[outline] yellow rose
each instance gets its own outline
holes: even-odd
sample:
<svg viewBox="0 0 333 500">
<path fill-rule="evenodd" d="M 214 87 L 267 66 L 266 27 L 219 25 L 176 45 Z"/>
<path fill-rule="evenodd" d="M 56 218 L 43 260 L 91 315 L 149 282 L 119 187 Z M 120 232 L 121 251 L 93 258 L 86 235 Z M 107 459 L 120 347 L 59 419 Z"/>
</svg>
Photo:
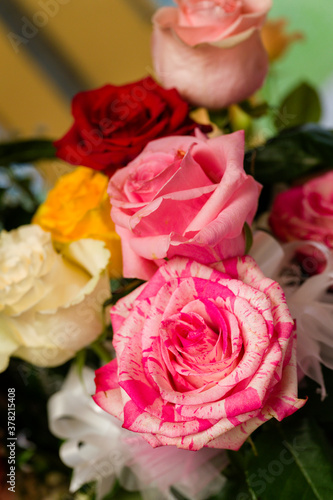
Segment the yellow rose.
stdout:
<svg viewBox="0 0 333 500">
<path fill-rule="evenodd" d="M 108 178 L 103 174 L 84 167 L 78 167 L 73 171 L 59 178 L 54 188 L 49 192 L 46 200 L 38 209 L 33 219 L 33 223 L 40 225 L 43 229 L 51 233 L 54 243 L 66 243 L 85 238 L 90 238 L 104 241 L 111 254 L 111 258 L 109 266 L 109 273 L 111 277 L 118 277 L 122 275 L 122 259 L 120 239 L 115 230 L 110 214 L 111 207 L 107 193 Z"/>
<path fill-rule="evenodd" d="M 264 46 L 269 56 L 271 62 L 281 58 L 293 42 L 298 41 L 304 39 L 304 35 L 300 32 L 287 33 L 286 28 L 288 23 L 286 19 L 282 18 L 280 19 L 268 20 L 263 27 L 262 32 L 262 38 Z"/>
</svg>

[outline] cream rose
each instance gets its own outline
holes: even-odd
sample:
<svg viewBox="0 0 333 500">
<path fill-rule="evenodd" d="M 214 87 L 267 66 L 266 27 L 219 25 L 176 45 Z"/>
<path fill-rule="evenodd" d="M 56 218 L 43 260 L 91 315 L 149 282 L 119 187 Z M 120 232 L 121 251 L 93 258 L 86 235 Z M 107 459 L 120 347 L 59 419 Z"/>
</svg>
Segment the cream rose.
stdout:
<svg viewBox="0 0 333 500">
<path fill-rule="evenodd" d="M 78 241 L 64 247 L 61 254 L 57 253 L 52 246 L 51 235 L 36 225 L 26 225 L 10 232 L 3 231 L 0 236 L 0 371 L 6 369 L 11 355 L 24 359 L 38 366 L 55 366 L 65 362 L 74 356 L 76 352 L 96 339 L 102 331 L 103 324 L 102 311 L 102 304 L 110 295 L 109 283 L 105 271 L 110 255 L 103 242 L 88 239 Z"/>
</svg>

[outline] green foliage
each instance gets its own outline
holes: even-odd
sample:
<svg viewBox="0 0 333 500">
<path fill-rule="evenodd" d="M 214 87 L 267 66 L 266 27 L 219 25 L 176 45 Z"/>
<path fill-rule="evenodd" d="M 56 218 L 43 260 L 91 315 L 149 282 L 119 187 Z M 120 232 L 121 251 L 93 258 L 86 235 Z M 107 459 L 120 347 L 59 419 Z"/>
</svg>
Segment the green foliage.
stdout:
<svg viewBox="0 0 333 500">
<path fill-rule="evenodd" d="M 332 168 L 333 150 L 333 132 L 325 129 L 315 124 L 308 124 L 300 127 L 285 130 L 262 146 L 246 152 L 244 163 L 245 170 L 259 181 L 265 185 L 271 185 L 277 182 L 290 182 L 312 172 L 318 172 L 325 168 Z"/>
<path fill-rule="evenodd" d="M 249 100 L 245 100 L 238 104 L 241 109 L 252 118 L 261 118 L 261 117 L 266 115 L 269 109 L 269 106 L 267 102 L 261 102 L 258 104 L 252 104 Z"/>
<path fill-rule="evenodd" d="M 41 200 L 42 196 L 42 180 L 36 169 L 30 165 L 25 164 L 21 165 L 14 164 L 7 167 L 0 166 L 0 229 L 11 230 L 21 225 L 29 223 Z"/>
<path fill-rule="evenodd" d="M 0 143 L 0 229 L 11 230 L 21 225 L 30 223 L 32 217 L 41 201 L 42 191 L 42 186 L 38 186 L 40 177 L 36 170 L 28 163 L 43 159 L 55 159 L 55 149 L 51 140 L 36 139 L 38 140 L 11 141 L 13 142 Z"/>
<path fill-rule="evenodd" d="M 306 82 L 303 82 L 295 88 L 283 99 L 275 118 L 275 126 L 279 129 L 288 128 L 312 122 L 319 122 L 321 115 L 321 105 L 319 96 L 316 90 Z"/>
<path fill-rule="evenodd" d="M 238 130 L 244 130 L 246 138 L 250 138 L 253 132 L 253 123 L 267 114 L 269 110 L 269 105 L 265 102 L 259 102 L 258 104 L 254 104 L 249 100 L 245 100 L 235 105 L 231 106 L 227 108 L 215 110 L 209 110 L 209 117 L 212 123 L 216 124 L 219 129 L 223 130 L 224 133 L 229 133 Z"/>
<path fill-rule="evenodd" d="M 225 109 L 213 110 L 208 110 L 209 114 L 210 121 L 215 124 L 222 130 L 223 130 L 229 126 L 229 119 L 228 110 L 226 107 Z"/>
<path fill-rule="evenodd" d="M 188 500 L 188 498 L 186 497 L 177 490 L 176 488 L 172 487 L 171 486 L 170 490 L 173 495 L 174 496 L 176 500 Z"/>
<path fill-rule="evenodd" d="M 0 166 L 8 166 L 13 163 L 27 163 L 42 159 L 55 159 L 56 155 L 55 154 L 56 150 L 51 140 L 38 139 L 34 140 L 14 141 L 11 142 L 0 143 Z"/>
<path fill-rule="evenodd" d="M 248 444 L 243 445 L 239 452 L 229 452 L 231 464 L 225 474 L 229 478 L 225 488 L 213 500 L 293 500 L 297 498 L 304 500 L 328 500 L 333 498 L 333 462 L 331 452 L 326 443 L 323 433 L 314 421 L 310 419 L 297 417 L 288 419 L 282 423 L 272 422 L 265 424 L 255 436 L 256 456 Z"/>
<path fill-rule="evenodd" d="M 318 391 L 318 385 L 312 379 L 306 379 L 306 385 L 300 384 L 300 397 L 305 398 L 303 397 L 310 396 L 305 407 L 306 414 L 310 417 L 315 419 L 329 437 L 333 445 L 333 425 L 332 427 L 333 419 L 333 371 L 322 365 L 322 370 L 324 378 L 327 395 L 323 401 L 320 394 Z"/>
<path fill-rule="evenodd" d="M 251 228 L 247 222 L 246 223 L 245 221 L 243 230 L 245 235 L 245 254 L 247 254 L 250 250 L 252 246 L 253 242 L 253 236 Z"/>
<path fill-rule="evenodd" d="M 103 496 L 103 500 L 142 500 L 142 497 L 140 493 L 136 492 L 130 492 L 126 491 L 119 486 L 119 484 L 116 484 L 116 485 L 110 493 L 104 497 Z"/>
<path fill-rule="evenodd" d="M 104 303 L 104 307 L 109 305 L 113 305 L 121 298 L 127 295 L 133 291 L 144 283 L 144 281 L 137 279 L 130 279 L 122 278 L 118 280 L 111 280 L 111 287 L 112 297 Z"/>
</svg>

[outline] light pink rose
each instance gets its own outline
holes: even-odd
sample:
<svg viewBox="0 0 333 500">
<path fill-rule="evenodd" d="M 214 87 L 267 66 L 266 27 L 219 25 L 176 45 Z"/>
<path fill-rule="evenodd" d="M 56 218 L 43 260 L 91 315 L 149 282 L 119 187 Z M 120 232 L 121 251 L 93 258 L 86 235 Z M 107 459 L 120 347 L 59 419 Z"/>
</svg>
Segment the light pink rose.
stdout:
<svg viewBox="0 0 333 500">
<path fill-rule="evenodd" d="M 270 224 L 277 237 L 283 241 L 299 240 L 310 240 L 325 243 L 329 248 L 333 248 L 333 171 L 313 179 L 302 186 L 297 186 L 279 194 L 275 199 L 270 217 Z"/>
<path fill-rule="evenodd" d="M 95 402 L 106 411 L 123 421 L 123 427 L 141 434 L 152 446 L 171 445 L 190 450 L 198 450 L 205 447 L 237 450 L 254 430 L 272 417 L 281 420 L 303 406 L 306 401 L 297 399 L 297 375 L 295 356 L 295 326 L 279 284 L 265 277 L 251 257 L 245 256 L 220 262 L 214 269 L 184 258 L 174 258 L 159 269 L 150 281 L 119 301 L 111 312 L 115 347 L 117 358 L 96 372 L 96 387 Z"/>
<path fill-rule="evenodd" d="M 158 10 L 153 19 L 154 27 L 152 43 L 153 62 L 157 76 L 166 88 L 176 87 L 182 96 L 195 105 L 211 108 L 221 108 L 240 101 L 248 97 L 262 85 L 268 69 L 268 58 L 260 37 L 260 29 L 272 4 L 271 0 L 176 0 L 178 7 L 165 7 Z"/>
<path fill-rule="evenodd" d="M 127 166 L 117 171 L 108 183 L 112 207 L 111 215 L 122 241 L 124 276 L 149 279 L 160 265 L 164 263 L 164 259 L 179 255 L 185 256 L 206 264 L 215 262 L 228 257 L 244 254 L 245 242 L 243 231 L 244 223 L 251 224 L 257 208 L 260 185 L 250 176 L 246 175 L 243 168 L 244 140 L 243 131 L 212 139 L 188 137 L 169 137 L 150 142 L 139 156 Z"/>
</svg>

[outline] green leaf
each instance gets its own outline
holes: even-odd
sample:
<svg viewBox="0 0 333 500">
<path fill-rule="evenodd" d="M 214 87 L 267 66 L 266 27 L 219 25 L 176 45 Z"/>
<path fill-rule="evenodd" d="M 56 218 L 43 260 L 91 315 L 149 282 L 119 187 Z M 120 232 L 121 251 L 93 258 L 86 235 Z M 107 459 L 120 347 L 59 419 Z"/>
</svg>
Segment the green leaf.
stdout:
<svg viewBox="0 0 333 500">
<path fill-rule="evenodd" d="M 333 459 L 332 450 L 328 445 L 324 434 L 314 420 L 305 418 L 300 421 L 298 419 L 286 420 L 280 428 L 280 434 L 283 439 L 283 445 L 287 448 L 294 460 L 293 466 L 296 472 L 291 474 L 290 488 L 286 490 L 291 498 L 289 491 L 293 488 L 295 496 L 297 496 L 297 490 L 300 494 L 308 491 L 308 495 L 303 498 L 325 500 L 333 497 Z M 287 499 L 287 496 L 282 495 L 282 497 Z M 299 487 L 298 483 L 297 475 L 299 479 Z M 300 486 L 303 482 L 304 486 Z"/>
<path fill-rule="evenodd" d="M 82 380 L 83 369 L 86 363 L 87 352 L 86 349 L 82 349 L 81 351 L 77 352 L 75 359 L 75 363 L 77 372 L 80 379 Z"/>
<path fill-rule="evenodd" d="M 318 384 L 314 381 L 308 378 L 304 379 L 299 392 L 299 398 L 310 397 L 304 409 L 307 415 L 315 418 L 318 423 L 320 423 L 321 427 L 327 427 L 328 430 L 332 432 L 333 414 L 333 370 L 329 369 L 322 365 L 322 369 L 327 395 L 325 399 L 321 400 L 320 392 L 318 392 Z"/>
<path fill-rule="evenodd" d="M 240 473 L 239 476 L 233 481 L 228 481 L 222 490 L 219 494 L 215 496 L 210 498 L 210 500 L 242 500 L 243 497 L 246 500 L 252 497 L 249 497 L 249 491 L 247 487 L 246 483 Z"/>
<path fill-rule="evenodd" d="M 111 280 L 111 288 L 112 294 L 111 298 L 106 301 L 103 305 L 104 307 L 115 304 L 119 299 L 127 295 L 138 287 L 142 285 L 144 281 L 137 279 L 126 279 L 122 278 L 121 280 Z"/>
<path fill-rule="evenodd" d="M 294 89 L 293 89 L 291 93 L 287 95 L 281 104 L 275 117 L 274 123 L 278 129 L 289 128 L 311 122 L 319 122 L 321 115 L 321 105 L 319 96 L 316 90 L 307 83 L 303 82 Z"/>
<path fill-rule="evenodd" d="M 142 495 L 138 492 L 132 492 L 126 491 L 121 488 L 117 488 L 117 490 L 103 497 L 103 500 L 142 500 Z"/>
<path fill-rule="evenodd" d="M 269 109 L 268 103 L 264 102 L 254 105 L 248 100 L 246 100 L 239 103 L 238 102 L 238 106 L 246 113 L 253 118 L 259 118 L 267 114 L 267 113 Z"/>
<path fill-rule="evenodd" d="M 31 460 L 35 453 L 35 450 L 31 448 L 30 449 L 26 449 L 18 454 L 18 464 L 20 468 L 24 468 L 25 465 L 29 463 L 30 459 Z"/>
<path fill-rule="evenodd" d="M 248 223 L 246 222 L 245 221 L 243 229 L 245 237 L 245 254 L 248 254 L 252 246 L 253 242 L 253 237 L 252 230 Z"/>
<path fill-rule="evenodd" d="M 332 168 L 333 148 L 333 132 L 325 129 L 315 124 L 308 124 L 300 127 L 285 130 L 275 137 L 271 139 L 264 145 L 258 148 L 248 151 L 245 155 L 244 165 L 246 172 L 252 175 L 261 183 L 270 185 L 276 182 L 290 182 L 308 173 L 318 171 L 328 167 Z"/>
<path fill-rule="evenodd" d="M 37 160 L 46 159 L 56 159 L 56 150 L 51 140 L 43 139 L 32 140 L 16 141 L 4 143 L 0 143 L 0 166 L 7 166 L 13 163 L 29 163 Z"/>
<path fill-rule="evenodd" d="M 98 357 L 98 358 L 106 364 L 110 362 L 111 360 L 111 355 L 109 351 L 103 344 L 104 343 L 94 342 L 89 347 Z"/>
<path fill-rule="evenodd" d="M 181 493 L 175 488 L 172 486 L 170 489 L 171 493 L 172 493 L 176 500 L 189 500 L 188 497 L 185 496 Z"/>
<path fill-rule="evenodd" d="M 333 466 L 332 451 L 327 444 L 323 433 L 314 421 L 304 418 L 289 417 L 281 424 L 273 421 L 263 426 L 259 433 L 255 433 L 254 440 L 257 452 L 257 457 L 252 451 L 249 445 L 245 443 L 239 452 L 230 452 L 231 468 L 225 472 L 229 475 L 227 484 L 221 493 L 213 500 L 228 500 L 232 498 L 239 500 L 292 500 L 296 498 L 300 500 L 327 500 L 333 498 Z"/>
<path fill-rule="evenodd" d="M 225 109 L 213 110 L 208 110 L 209 114 L 210 121 L 215 124 L 222 130 L 229 125 L 229 119 L 228 110 L 226 107 Z"/>
</svg>

